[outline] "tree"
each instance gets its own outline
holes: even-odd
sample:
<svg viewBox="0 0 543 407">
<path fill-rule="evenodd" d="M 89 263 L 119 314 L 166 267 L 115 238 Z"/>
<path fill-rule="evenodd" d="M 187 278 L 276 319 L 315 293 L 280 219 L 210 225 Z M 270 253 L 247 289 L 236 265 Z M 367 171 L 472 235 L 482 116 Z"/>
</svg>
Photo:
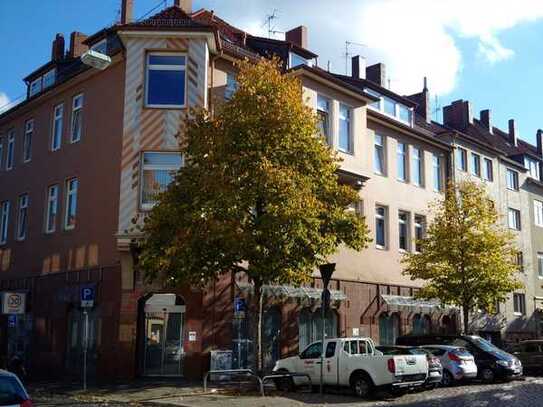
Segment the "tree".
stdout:
<svg viewBox="0 0 543 407">
<path fill-rule="evenodd" d="M 238 88 L 231 100 L 227 102 L 212 116 L 204 110 L 194 112 L 187 120 L 184 135 L 180 143 L 184 164 L 167 190 L 158 196 L 158 204 L 153 208 L 144 224 L 141 248 L 140 265 L 150 280 L 161 280 L 174 285 L 204 285 L 225 273 L 244 272 L 255 288 L 250 303 L 251 314 L 259 319 L 250 318 L 252 336 L 256 345 L 257 371 L 262 369 L 261 339 L 263 302 L 262 287 L 267 284 L 301 284 L 309 280 L 313 271 L 342 244 L 360 250 L 367 244 L 367 229 L 363 219 L 345 210 L 348 205 L 358 200 L 358 193 L 351 186 L 338 184 L 339 159 L 318 134 L 316 114 L 303 103 L 302 87 L 298 80 L 281 73 L 276 60 L 262 60 L 255 64 L 244 62 L 239 65 Z"/>
<path fill-rule="evenodd" d="M 420 252 L 406 254 L 402 260 L 405 265 L 404 274 L 409 275 L 412 280 L 422 279 L 426 282 L 417 296 L 427 299 L 438 299 L 444 304 L 459 306 L 462 311 L 464 323 L 464 333 L 469 333 L 469 313 L 475 309 L 492 310 L 498 301 L 505 301 L 507 294 L 523 286 L 514 278 L 519 266 L 516 263 L 517 248 L 513 245 L 513 234 L 503 228 L 493 202 L 486 193 L 484 187 L 471 181 L 463 181 L 457 184 L 450 183 L 447 188 L 445 198 L 433 205 L 433 220 L 428 227 L 426 237 L 417 242 Z"/>
</svg>

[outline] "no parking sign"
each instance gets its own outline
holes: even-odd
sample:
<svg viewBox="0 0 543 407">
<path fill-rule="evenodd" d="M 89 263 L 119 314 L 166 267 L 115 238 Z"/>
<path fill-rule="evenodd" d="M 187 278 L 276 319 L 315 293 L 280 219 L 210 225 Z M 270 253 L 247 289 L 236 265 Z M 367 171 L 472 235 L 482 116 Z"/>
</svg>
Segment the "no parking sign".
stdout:
<svg viewBox="0 0 543 407">
<path fill-rule="evenodd" d="M 4 292 L 2 300 L 2 314 L 24 314 L 26 307 L 26 293 L 8 292 Z"/>
</svg>

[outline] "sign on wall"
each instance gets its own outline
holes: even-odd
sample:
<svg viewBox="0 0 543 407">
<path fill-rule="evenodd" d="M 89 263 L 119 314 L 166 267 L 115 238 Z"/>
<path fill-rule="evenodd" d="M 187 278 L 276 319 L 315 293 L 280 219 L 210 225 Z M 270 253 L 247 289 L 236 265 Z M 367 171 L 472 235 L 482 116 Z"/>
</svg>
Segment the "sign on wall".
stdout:
<svg viewBox="0 0 543 407">
<path fill-rule="evenodd" d="M 2 299 L 2 314 L 24 314 L 26 307 L 26 293 L 4 292 Z"/>
</svg>

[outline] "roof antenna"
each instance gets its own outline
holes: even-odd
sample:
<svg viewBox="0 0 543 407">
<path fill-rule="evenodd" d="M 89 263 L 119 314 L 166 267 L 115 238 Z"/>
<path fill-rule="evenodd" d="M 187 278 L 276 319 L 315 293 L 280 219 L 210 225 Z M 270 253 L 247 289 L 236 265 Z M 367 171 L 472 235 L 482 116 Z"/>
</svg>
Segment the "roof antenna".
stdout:
<svg viewBox="0 0 543 407">
<path fill-rule="evenodd" d="M 440 119 L 439 114 L 440 114 L 442 110 L 442 106 L 439 103 L 439 99 L 437 94 L 433 97 L 435 97 L 434 110 L 433 108 L 432 112 L 434 119 L 434 121 L 438 122 Z"/>
<path fill-rule="evenodd" d="M 327 71 L 330 72 L 331 72 L 331 62 L 329 59 L 327 62 Z"/>
<path fill-rule="evenodd" d="M 345 41 L 345 52 L 343 56 L 345 57 L 345 75 L 348 75 L 349 57 L 353 54 L 349 52 L 349 47 L 354 46 L 362 47 L 366 47 L 366 45 L 364 44 L 354 42 L 350 41 Z"/>
<path fill-rule="evenodd" d="M 275 25 L 272 26 L 272 21 L 278 19 L 277 13 L 278 9 L 273 9 L 273 10 L 272 14 L 270 14 L 266 15 L 266 21 L 264 24 L 268 26 L 268 38 L 271 38 L 272 34 L 279 33 L 279 31 L 275 31 Z"/>
</svg>

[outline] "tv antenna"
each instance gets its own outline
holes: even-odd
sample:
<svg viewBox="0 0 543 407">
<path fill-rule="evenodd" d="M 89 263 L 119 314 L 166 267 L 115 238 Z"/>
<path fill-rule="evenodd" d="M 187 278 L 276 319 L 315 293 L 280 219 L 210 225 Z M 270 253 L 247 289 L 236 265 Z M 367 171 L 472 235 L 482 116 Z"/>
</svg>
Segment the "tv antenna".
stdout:
<svg viewBox="0 0 543 407">
<path fill-rule="evenodd" d="M 440 119 L 439 114 L 440 114 L 442 110 L 442 106 L 440 105 L 438 96 L 437 94 L 433 97 L 435 97 L 434 108 L 432 111 L 432 115 L 434 119 L 434 121 L 439 122 Z"/>
<path fill-rule="evenodd" d="M 362 47 L 366 47 L 366 45 L 365 44 L 349 41 L 345 41 L 345 51 L 344 55 L 345 59 L 345 75 L 348 75 L 348 64 L 349 58 L 352 54 L 350 51 L 350 47 L 353 46 Z"/>
<path fill-rule="evenodd" d="M 275 26 L 273 23 L 273 21 L 278 19 L 279 18 L 277 14 L 278 10 L 273 8 L 273 12 L 270 14 L 266 15 L 266 20 L 264 24 L 265 25 L 267 25 L 268 29 L 268 38 L 271 38 L 271 36 L 278 33 L 283 33 L 280 31 L 275 30 Z"/>
</svg>

